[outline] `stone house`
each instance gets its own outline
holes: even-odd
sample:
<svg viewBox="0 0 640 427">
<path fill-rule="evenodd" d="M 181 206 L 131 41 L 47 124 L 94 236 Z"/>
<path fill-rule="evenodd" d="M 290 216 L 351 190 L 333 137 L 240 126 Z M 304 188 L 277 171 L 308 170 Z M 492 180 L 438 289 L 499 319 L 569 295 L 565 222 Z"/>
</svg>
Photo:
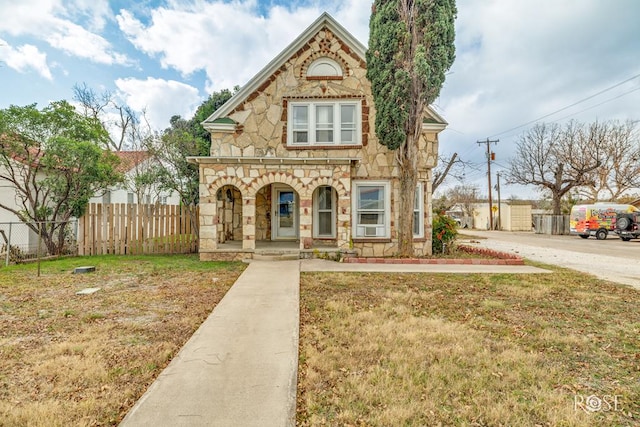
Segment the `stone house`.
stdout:
<svg viewBox="0 0 640 427">
<path fill-rule="evenodd" d="M 374 128 L 376 114 L 369 82 L 366 77 L 365 47 L 329 15 L 324 13 L 293 42 L 202 124 L 212 134 L 210 156 L 189 158 L 200 167 L 200 256 L 202 260 L 253 256 L 259 249 L 288 242 L 297 252 L 328 251 L 355 253 L 360 256 L 392 256 L 397 253 L 398 170 L 394 163 L 394 153 L 378 143 Z M 419 184 L 416 189 L 414 244 L 417 255 L 431 254 L 431 195 L 432 169 L 437 162 L 438 135 L 448 123 L 429 107 L 424 113 L 419 164 Z"/>
</svg>

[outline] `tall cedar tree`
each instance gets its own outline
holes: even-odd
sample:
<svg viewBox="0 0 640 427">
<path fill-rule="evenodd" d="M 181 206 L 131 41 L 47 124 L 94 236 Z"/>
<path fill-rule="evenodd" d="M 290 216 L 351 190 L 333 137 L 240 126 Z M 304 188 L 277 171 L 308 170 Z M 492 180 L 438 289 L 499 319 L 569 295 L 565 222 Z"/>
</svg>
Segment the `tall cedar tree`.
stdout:
<svg viewBox="0 0 640 427">
<path fill-rule="evenodd" d="M 457 12 L 454 0 L 375 0 L 370 21 L 369 48 L 366 55 L 367 63 L 367 76 L 371 83 L 376 111 L 375 127 L 379 142 L 395 152 L 395 157 L 400 173 L 400 199 L 398 229 L 399 255 L 408 257 L 414 255 L 413 240 L 413 222 L 414 198 L 418 177 L 418 144 L 421 133 L 424 109 L 438 97 L 445 80 L 445 74 L 454 62 L 455 56 L 454 38 L 455 34 L 454 24 Z"/>
</svg>

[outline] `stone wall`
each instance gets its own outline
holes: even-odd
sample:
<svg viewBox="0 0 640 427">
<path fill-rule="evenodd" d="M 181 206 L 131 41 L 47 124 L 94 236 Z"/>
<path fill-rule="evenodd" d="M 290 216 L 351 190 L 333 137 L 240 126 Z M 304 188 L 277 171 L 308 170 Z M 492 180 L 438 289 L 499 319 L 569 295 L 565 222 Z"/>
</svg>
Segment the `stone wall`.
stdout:
<svg viewBox="0 0 640 427">
<path fill-rule="evenodd" d="M 319 185 L 331 185 L 338 192 L 337 237 L 331 244 L 346 250 L 352 249 L 364 256 L 393 256 L 397 250 L 395 223 L 398 210 L 398 170 L 394 163 L 394 153 L 379 144 L 375 134 L 375 110 L 369 82 L 366 78 L 366 64 L 346 44 L 326 28 L 320 31 L 239 104 L 227 117 L 237 122 L 235 130 L 212 131 L 211 162 L 200 165 L 201 226 L 200 230 L 201 254 L 217 250 L 216 237 L 221 219 L 217 210 L 215 193 L 222 185 L 234 185 L 242 196 L 242 229 L 243 249 L 248 250 L 255 248 L 255 239 L 270 239 L 270 222 L 267 214 L 270 210 L 270 193 L 264 189 L 275 183 L 288 184 L 298 193 L 300 213 L 299 223 L 300 249 L 313 246 L 312 225 L 312 193 Z M 291 100 L 352 99 L 361 101 L 361 145 L 344 147 L 292 147 L 287 145 L 287 105 Z M 351 241 L 351 190 L 352 180 L 390 180 L 391 184 L 391 238 L 386 241 Z M 425 238 L 414 243 L 418 255 L 431 254 L 431 170 L 437 163 L 437 131 L 426 131 L 420 140 L 419 181 L 425 183 Z M 314 60 L 326 56 L 341 65 L 343 75 L 339 77 L 306 77 L 306 69 Z M 345 158 L 358 159 L 348 164 L 343 163 Z M 309 159 L 309 164 L 302 163 L 301 159 Z M 319 160 L 334 158 L 335 162 Z"/>
<path fill-rule="evenodd" d="M 398 172 L 394 165 L 393 153 L 377 142 L 374 126 L 375 112 L 370 83 L 366 77 L 366 65 L 340 40 L 328 30 L 323 30 L 293 56 L 271 77 L 228 116 L 238 123 L 235 132 L 212 132 L 211 157 L 295 157 L 299 158 L 356 157 L 361 159 L 355 172 L 354 177 L 379 178 L 398 177 Z M 339 147 L 312 149 L 286 146 L 287 113 L 286 106 L 289 99 L 360 99 L 362 103 L 362 145 L 347 148 Z M 343 66 L 343 77 L 339 80 L 306 77 L 304 73 L 310 61 L 325 55 Z M 437 160 L 437 148 L 433 147 L 438 138 L 435 132 L 426 132 L 420 142 L 420 166 L 425 169 L 434 167 Z"/>
</svg>

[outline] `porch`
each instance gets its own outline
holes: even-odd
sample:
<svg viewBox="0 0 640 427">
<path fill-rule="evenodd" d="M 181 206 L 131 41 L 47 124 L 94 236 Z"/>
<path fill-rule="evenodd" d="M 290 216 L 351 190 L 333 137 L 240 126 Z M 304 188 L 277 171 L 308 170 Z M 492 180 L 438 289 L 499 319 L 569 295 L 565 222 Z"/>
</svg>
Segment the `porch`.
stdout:
<svg viewBox="0 0 640 427">
<path fill-rule="evenodd" d="M 211 252 L 211 259 L 232 259 L 236 260 L 257 259 L 306 259 L 313 258 L 332 259 L 337 260 L 343 257 L 351 255 L 349 251 L 345 251 L 335 246 L 315 245 L 308 249 L 301 249 L 299 240 L 279 241 L 260 240 L 256 242 L 255 249 L 243 249 L 241 241 L 227 241 L 224 243 L 219 243 L 217 249 Z"/>
</svg>

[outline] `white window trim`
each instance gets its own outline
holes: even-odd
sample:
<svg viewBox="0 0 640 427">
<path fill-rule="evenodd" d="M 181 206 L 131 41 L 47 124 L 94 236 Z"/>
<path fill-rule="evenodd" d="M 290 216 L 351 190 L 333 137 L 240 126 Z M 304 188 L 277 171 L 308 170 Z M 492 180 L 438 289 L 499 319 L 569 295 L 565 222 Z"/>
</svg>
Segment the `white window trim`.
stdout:
<svg viewBox="0 0 640 427">
<path fill-rule="evenodd" d="M 329 186 L 319 186 L 314 190 L 313 211 L 313 237 L 321 239 L 330 239 L 336 237 L 337 198 L 337 192 L 333 187 Z M 319 235 L 319 215 L 320 211 L 319 206 L 319 189 L 322 187 L 327 187 L 331 188 L 331 213 L 332 235 Z"/>
<path fill-rule="evenodd" d="M 343 76 L 343 71 L 341 66 L 335 61 L 329 58 L 324 57 L 316 60 L 310 64 L 307 70 L 307 76 L 324 76 L 322 77 L 331 76 Z M 322 73 L 318 70 L 325 70 L 330 68 L 331 72 L 329 73 Z"/>
<path fill-rule="evenodd" d="M 391 206 L 391 187 L 389 181 L 353 181 L 352 214 L 352 234 L 354 239 L 390 239 Z M 358 222 L 358 188 L 368 186 L 383 186 L 384 190 L 384 223 L 383 225 L 384 235 L 371 236 L 359 235 L 360 229 L 358 228 L 366 226 L 360 226 Z"/>
<path fill-rule="evenodd" d="M 358 146 L 362 144 L 362 119 L 361 100 L 357 99 L 341 99 L 339 100 L 319 100 L 302 102 L 292 101 L 288 102 L 287 123 L 287 144 L 291 146 L 301 146 L 301 147 L 318 145 L 319 146 Z M 334 118 L 333 122 L 334 126 L 333 130 L 334 138 L 334 142 L 315 142 L 316 136 L 315 132 L 316 130 L 316 111 L 315 107 L 319 105 L 332 105 Z M 355 142 L 341 143 L 341 105 L 351 105 L 355 107 Z M 308 106 L 307 115 L 308 113 L 307 128 L 308 142 L 302 143 L 294 142 L 293 137 L 294 132 L 293 125 L 293 110 L 295 106 Z"/>
<path fill-rule="evenodd" d="M 424 225 L 424 185 L 421 181 L 417 185 L 416 190 L 417 196 L 418 194 L 417 206 L 414 206 L 414 216 L 417 211 L 418 213 L 418 217 L 419 223 L 418 234 L 413 234 L 413 238 L 422 238 L 425 236 Z"/>
</svg>

